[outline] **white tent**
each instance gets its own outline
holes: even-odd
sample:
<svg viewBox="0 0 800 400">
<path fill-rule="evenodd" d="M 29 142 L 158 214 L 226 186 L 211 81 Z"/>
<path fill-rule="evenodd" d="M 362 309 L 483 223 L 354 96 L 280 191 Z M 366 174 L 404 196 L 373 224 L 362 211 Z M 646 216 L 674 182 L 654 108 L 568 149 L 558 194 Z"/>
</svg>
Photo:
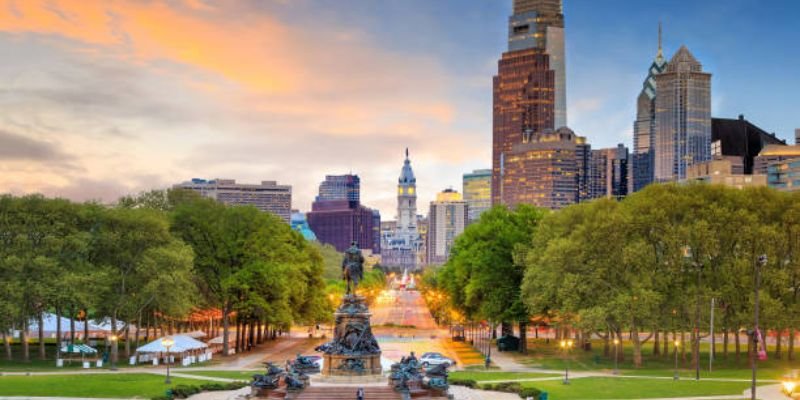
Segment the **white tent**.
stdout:
<svg viewBox="0 0 800 400">
<path fill-rule="evenodd" d="M 95 325 L 99 331 L 100 330 L 108 332 L 112 332 L 112 327 L 111 318 L 107 317 L 100 320 L 95 320 Z M 122 331 L 125 327 L 125 322 L 118 320 L 116 323 L 116 328 L 117 332 Z M 135 330 L 134 326 L 131 324 L 131 331 Z"/>
<path fill-rule="evenodd" d="M 66 345 L 61 348 L 61 353 L 89 354 L 93 354 L 97 353 L 97 350 L 87 345 L 83 344 L 78 344 L 74 345 Z"/>
<path fill-rule="evenodd" d="M 59 318 L 61 322 L 61 331 L 62 337 L 66 337 L 70 331 L 70 318 L 60 317 L 52 313 L 44 313 L 42 318 L 43 326 L 43 330 L 46 337 L 55 337 Z M 38 318 L 34 318 L 29 321 L 28 330 L 29 335 L 33 336 L 37 334 L 39 327 Z M 75 320 L 75 330 L 80 336 L 84 331 L 84 322 L 82 321 Z M 103 331 L 103 328 L 89 322 L 89 331 L 92 333 Z M 14 332 L 16 337 L 19 332 Z"/>
<path fill-rule="evenodd" d="M 209 344 L 215 344 L 220 345 L 224 343 L 222 338 L 225 336 L 220 335 L 208 341 Z M 235 335 L 232 331 L 229 335 L 228 342 L 230 343 L 234 343 L 236 339 Z"/>
<path fill-rule="evenodd" d="M 197 330 L 187 333 L 182 334 L 185 336 L 187 336 L 196 339 L 203 338 L 207 336 L 205 332 Z"/>
<path fill-rule="evenodd" d="M 173 336 L 169 336 L 157 339 L 147 344 L 136 349 L 137 353 L 167 353 L 167 348 L 162 344 L 162 340 L 166 338 L 173 339 L 174 343 L 169 349 L 169 353 L 183 353 L 188 351 L 204 349 L 209 346 L 204 343 L 184 335 L 175 335 Z"/>
</svg>

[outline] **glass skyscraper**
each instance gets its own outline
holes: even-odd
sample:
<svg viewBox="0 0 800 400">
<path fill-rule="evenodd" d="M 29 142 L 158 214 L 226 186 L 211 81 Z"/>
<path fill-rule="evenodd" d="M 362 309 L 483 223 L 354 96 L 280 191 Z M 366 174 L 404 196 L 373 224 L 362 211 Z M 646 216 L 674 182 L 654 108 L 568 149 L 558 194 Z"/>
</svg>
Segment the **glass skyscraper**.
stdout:
<svg viewBox="0 0 800 400">
<path fill-rule="evenodd" d="M 633 153 L 631 157 L 631 169 L 630 190 L 634 192 L 640 190 L 653 181 L 654 166 L 655 122 L 656 76 L 665 70 L 667 62 L 663 56 L 661 26 L 659 24 L 658 47 L 657 54 L 650 67 L 637 101 L 637 115 L 634 123 L 633 146 Z"/>
<path fill-rule="evenodd" d="M 711 74 L 702 71 L 702 66 L 685 46 L 681 47 L 668 63 L 664 71 L 655 77 L 657 94 L 655 101 L 655 135 L 654 180 L 660 182 L 674 181 L 686 179 L 687 166 L 711 160 L 711 140 L 712 136 L 711 115 Z"/>
<path fill-rule="evenodd" d="M 463 185 L 462 189 L 464 202 L 465 200 L 469 207 L 469 223 L 476 222 L 482 213 L 491 207 L 491 169 L 479 169 L 463 175 Z"/>
<path fill-rule="evenodd" d="M 317 201 L 340 200 L 346 200 L 354 204 L 360 203 L 360 179 L 358 175 L 348 174 L 343 175 L 327 175 L 324 181 L 320 184 L 318 196 L 316 198 Z"/>
<path fill-rule="evenodd" d="M 505 162 L 511 158 L 525 157 L 525 154 L 513 154 L 515 146 L 522 144 L 526 137 L 566 126 L 566 89 L 564 46 L 564 19 L 561 0 L 513 0 L 513 15 L 509 18 L 508 51 L 504 53 L 498 63 L 498 72 L 493 81 L 493 152 L 492 175 L 492 203 L 511 205 L 521 202 L 530 195 L 522 192 L 525 187 L 516 187 L 516 182 L 505 179 L 503 174 L 519 175 L 520 171 L 510 171 L 513 166 Z M 522 194 L 520 198 L 504 198 L 502 193 L 505 189 Z"/>
</svg>

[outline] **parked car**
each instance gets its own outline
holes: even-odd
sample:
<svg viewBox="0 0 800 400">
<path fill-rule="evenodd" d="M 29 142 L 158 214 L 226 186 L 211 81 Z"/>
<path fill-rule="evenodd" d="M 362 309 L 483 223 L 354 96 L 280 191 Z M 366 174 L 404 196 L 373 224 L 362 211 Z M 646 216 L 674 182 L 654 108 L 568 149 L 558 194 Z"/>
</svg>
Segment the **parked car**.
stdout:
<svg viewBox="0 0 800 400">
<path fill-rule="evenodd" d="M 448 366 L 453 366 L 457 364 L 453 359 L 446 357 L 440 353 L 436 352 L 427 352 L 422 355 L 419 360 L 423 367 L 433 366 L 442 364 L 446 364 Z"/>
</svg>

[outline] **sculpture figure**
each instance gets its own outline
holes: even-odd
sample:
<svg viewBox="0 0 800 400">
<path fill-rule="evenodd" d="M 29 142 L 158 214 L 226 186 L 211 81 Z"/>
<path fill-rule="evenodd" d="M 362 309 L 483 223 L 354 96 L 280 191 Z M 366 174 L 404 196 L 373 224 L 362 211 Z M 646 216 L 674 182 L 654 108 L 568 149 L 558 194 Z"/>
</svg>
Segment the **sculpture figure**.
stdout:
<svg viewBox="0 0 800 400">
<path fill-rule="evenodd" d="M 342 270 L 343 278 L 346 283 L 346 295 L 355 295 L 358 284 L 363 278 L 363 268 L 364 258 L 361 251 L 358 247 L 357 243 L 353 241 L 350 248 L 345 251 L 344 257 L 342 263 Z"/>
</svg>

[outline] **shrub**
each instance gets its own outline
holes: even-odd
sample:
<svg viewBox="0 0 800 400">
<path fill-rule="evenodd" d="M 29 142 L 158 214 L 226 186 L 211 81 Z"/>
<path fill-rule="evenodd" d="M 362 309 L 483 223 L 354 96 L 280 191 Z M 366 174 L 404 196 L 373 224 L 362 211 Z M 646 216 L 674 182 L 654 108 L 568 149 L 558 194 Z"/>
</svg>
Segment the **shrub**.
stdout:
<svg viewBox="0 0 800 400">
<path fill-rule="evenodd" d="M 197 386 L 191 385 L 178 385 L 168 390 L 166 395 L 153 397 L 151 400 L 163 400 L 184 399 L 189 397 L 192 395 L 205 391 L 219 391 L 236 390 L 249 385 L 247 382 L 231 382 L 229 383 L 208 383 Z"/>
<path fill-rule="evenodd" d="M 502 383 L 490 384 L 485 384 L 481 386 L 481 389 L 486 390 L 503 392 L 510 393 L 519 393 L 522 389 L 520 383 L 516 382 L 500 382 Z"/>
<path fill-rule="evenodd" d="M 475 380 L 469 379 L 450 378 L 448 381 L 449 384 L 454 385 L 464 386 L 470 388 L 475 388 L 477 387 L 477 383 Z"/>
<path fill-rule="evenodd" d="M 541 393 L 541 390 L 531 387 L 525 387 L 527 388 L 522 388 L 519 392 L 519 396 L 524 399 L 528 397 L 532 397 L 533 399 L 538 400 Z"/>
</svg>

